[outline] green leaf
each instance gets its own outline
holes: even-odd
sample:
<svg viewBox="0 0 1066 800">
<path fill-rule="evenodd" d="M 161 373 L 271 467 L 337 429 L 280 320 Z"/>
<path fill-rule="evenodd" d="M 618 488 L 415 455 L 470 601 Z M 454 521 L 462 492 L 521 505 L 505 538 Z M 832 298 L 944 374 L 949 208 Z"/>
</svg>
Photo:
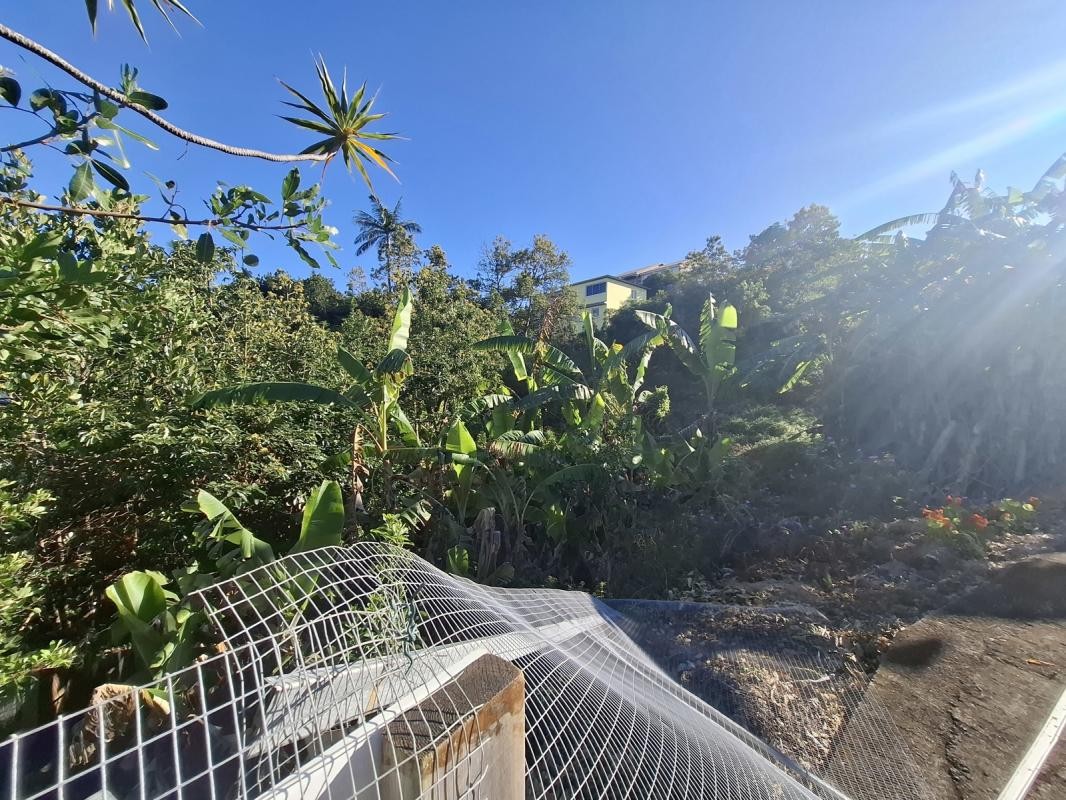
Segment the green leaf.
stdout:
<svg viewBox="0 0 1066 800">
<path fill-rule="evenodd" d="M 538 345 L 538 352 L 545 365 L 558 374 L 571 379 L 579 380 L 583 378 L 582 372 L 575 362 L 557 348 L 549 344 L 543 342 Z"/>
<path fill-rule="evenodd" d="M 200 490 L 197 494 L 195 508 L 199 509 L 207 518 L 212 520 L 225 515 L 233 516 L 226 505 L 206 491 Z"/>
<path fill-rule="evenodd" d="M 664 342 L 657 330 L 650 330 L 635 337 L 629 342 L 625 344 L 617 356 L 620 360 L 628 362 L 635 355 L 643 355 L 647 350 L 652 349 L 664 343 Z"/>
<path fill-rule="evenodd" d="M 855 237 L 857 241 L 871 240 L 883 234 L 895 231 L 906 227 L 917 226 L 931 226 L 936 224 L 940 218 L 940 213 L 921 213 L 895 219 L 877 226 Z"/>
<path fill-rule="evenodd" d="M 223 237 L 239 248 L 243 248 L 247 242 L 247 231 L 241 230 L 240 231 L 227 228 L 218 228 Z"/>
<path fill-rule="evenodd" d="M 562 483 L 579 482 L 587 482 L 602 476 L 605 468 L 598 464 L 587 463 L 571 465 L 563 468 L 553 473 L 543 480 L 535 487 L 533 494 L 550 486 Z"/>
<path fill-rule="evenodd" d="M 131 102 L 153 111 L 159 111 L 164 110 L 168 107 L 168 103 L 161 97 L 151 93 L 138 90 L 126 95 Z"/>
<path fill-rule="evenodd" d="M 55 231 L 48 231 L 40 234 L 23 246 L 19 261 L 28 264 L 39 258 L 53 258 L 57 257 L 59 247 L 63 239 L 62 233 Z"/>
<path fill-rule="evenodd" d="M 603 475 L 605 470 L 600 464 L 585 463 L 568 466 L 556 471 L 548 476 L 535 486 L 528 496 L 522 512 L 523 519 L 526 510 L 535 496 L 551 486 L 563 483 L 582 482 L 589 482 Z"/>
<path fill-rule="evenodd" d="M 492 451 L 507 457 L 527 457 L 542 447 L 546 439 L 543 430 L 522 431 L 518 430 L 512 430 L 501 433 L 489 446 Z"/>
<path fill-rule="evenodd" d="M 382 359 L 376 367 L 375 372 L 380 378 L 387 375 L 399 378 L 405 377 L 413 373 L 413 367 L 411 359 L 404 349 L 392 349 Z"/>
<path fill-rule="evenodd" d="M 118 105 L 96 93 L 93 99 L 94 106 L 101 118 L 108 120 L 113 120 L 118 114 L 120 110 Z"/>
<path fill-rule="evenodd" d="M 90 163 L 100 176 L 117 188 L 128 192 L 130 188 L 127 180 L 122 174 L 109 165 L 96 160 L 91 160 Z"/>
<path fill-rule="evenodd" d="M 778 390 L 777 394 L 785 394 L 792 390 L 808 370 L 814 362 L 813 360 L 804 360 L 799 362 L 791 375 Z"/>
<path fill-rule="evenodd" d="M 338 347 L 337 354 L 337 359 L 343 369 L 355 380 L 360 384 L 364 384 L 371 380 L 372 374 L 355 356 L 343 347 Z"/>
<path fill-rule="evenodd" d="M 143 41 L 147 42 L 146 35 L 139 15 L 135 6 L 134 0 L 122 0 L 129 16 L 140 36 Z"/>
<path fill-rule="evenodd" d="M 252 562 L 252 566 L 262 565 L 274 560 L 272 548 L 265 542 L 257 538 L 252 532 L 245 528 L 225 504 L 206 491 L 200 490 L 197 495 L 196 505 L 206 518 L 216 525 L 211 535 L 214 539 L 239 546 L 241 560 Z M 235 559 L 231 554 L 218 559 L 218 565 L 222 570 L 235 563 Z"/>
<path fill-rule="evenodd" d="M 196 258 L 200 263 L 209 264 L 213 259 L 215 251 L 215 243 L 210 232 L 204 232 L 198 237 L 195 249 Z"/>
<path fill-rule="evenodd" d="M 516 379 L 521 382 L 529 379 L 527 366 L 524 358 L 521 353 L 509 351 L 505 351 L 514 371 Z M 509 320 L 505 318 L 498 324 L 497 331 L 500 336 L 513 336 L 514 332 L 513 328 Z"/>
<path fill-rule="evenodd" d="M 582 379 L 582 372 L 573 360 L 552 345 L 542 342 L 535 342 L 527 337 L 511 334 L 502 334 L 473 343 L 473 350 L 504 352 L 510 356 L 521 355 L 537 355 L 548 368 L 565 377 L 573 379 Z M 524 359 L 521 366 L 525 368 Z"/>
<path fill-rule="evenodd" d="M 251 405 L 260 403 L 299 402 L 356 407 L 355 403 L 332 389 L 303 383 L 291 382 L 263 382 L 246 384 L 209 391 L 192 400 L 192 408 L 203 409 L 228 405 Z"/>
<path fill-rule="evenodd" d="M 365 83 L 349 98 L 346 82 L 342 82 L 339 93 L 321 56 L 316 61 L 316 69 L 326 106 L 319 106 L 302 93 L 283 81 L 282 86 L 301 102 L 295 103 L 290 101 L 285 104 L 310 114 L 317 119 L 283 117 L 286 121 L 326 136 L 303 150 L 302 153 L 330 156 L 340 152 L 348 169 L 357 168 L 366 185 L 372 186 L 364 162 L 372 163 L 395 177 L 388 165 L 391 160 L 388 156 L 365 141 L 394 139 L 396 134 L 367 132 L 364 127 L 380 119 L 385 115 L 370 113 L 376 98 L 363 101 L 366 89 Z"/>
<path fill-rule="evenodd" d="M 67 104 L 65 99 L 62 94 L 55 90 L 47 89 L 38 89 L 31 94 L 30 101 L 31 108 L 36 111 L 46 107 L 53 111 L 54 115 L 59 117 L 65 114 L 67 110 Z"/>
<path fill-rule="evenodd" d="M 469 419 L 482 413 L 510 403 L 513 398 L 510 394 L 496 393 L 481 396 L 470 401 L 462 407 L 459 413 L 461 418 Z"/>
<path fill-rule="evenodd" d="M 105 595 L 115 604 L 118 614 L 118 622 L 130 637 L 134 650 L 144 667 L 150 668 L 158 662 L 166 642 L 165 636 L 151 624 L 166 611 L 165 576 L 153 571 L 128 573 L 105 589 Z"/>
<path fill-rule="evenodd" d="M 504 334 L 477 341 L 472 346 L 473 350 L 484 351 L 495 351 L 518 354 L 534 354 L 537 350 L 537 343 L 527 337 L 513 334 Z"/>
<path fill-rule="evenodd" d="M 452 574 L 467 577 L 471 577 L 471 567 L 469 551 L 464 547 L 457 545 L 450 548 L 447 552 L 447 571 Z"/>
<path fill-rule="evenodd" d="M 17 106 L 21 98 L 22 92 L 20 84 L 15 79 L 8 76 L 0 76 L 0 96 L 13 106 Z"/>
<path fill-rule="evenodd" d="M 337 482 L 327 480 L 313 490 L 306 503 L 303 513 L 300 536 L 296 544 L 290 553 L 297 553 L 321 547 L 341 545 L 345 516 L 343 498 L 340 486 Z"/>
<path fill-rule="evenodd" d="M 477 450 L 476 443 L 466 427 L 461 420 L 456 419 L 446 433 L 445 442 L 445 450 L 453 455 L 453 461 L 452 468 L 456 477 L 455 498 L 458 506 L 460 522 L 465 522 L 466 509 L 472 490 L 475 467 L 473 463 L 463 463 L 467 459 L 474 460 Z M 454 461 L 458 458 L 464 459 L 458 463 Z"/>
<path fill-rule="evenodd" d="M 68 192 L 72 200 L 76 202 L 83 200 L 91 195 L 95 189 L 95 186 L 89 162 L 84 162 L 76 168 L 68 186 Z"/>
<path fill-rule="evenodd" d="M 283 200 L 287 202 L 291 199 L 298 189 L 300 184 L 300 174 L 298 168 L 293 168 L 286 176 L 283 180 L 281 192 Z"/>
<path fill-rule="evenodd" d="M 516 401 L 514 407 L 521 411 L 529 411 L 552 401 L 573 399 L 580 400 L 588 400 L 592 398 L 593 392 L 588 386 L 578 383 L 558 384 L 539 389 Z"/>
<path fill-rule="evenodd" d="M 389 407 L 389 415 L 391 419 L 400 433 L 401 438 L 407 446 L 417 447 L 421 444 L 416 429 L 399 405 L 394 403 Z"/>
<path fill-rule="evenodd" d="M 736 330 L 738 327 L 738 313 L 736 307 L 731 304 L 727 304 L 720 310 L 720 317 L 719 326 L 724 329 L 731 330 Z"/>
<path fill-rule="evenodd" d="M 394 316 L 387 350 L 393 351 L 398 350 L 405 351 L 410 331 L 413 303 L 409 289 L 405 287 L 401 294 L 399 304 Z"/>
<path fill-rule="evenodd" d="M 248 254 L 243 257 L 243 263 L 247 266 L 255 268 L 259 265 L 259 259 L 256 255 L 252 254 Z"/>
<path fill-rule="evenodd" d="M 606 402 L 602 394 L 598 392 L 593 395 L 588 412 L 582 423 L 582 427 L 587 430 L 596 431 L 602 428 L 605 417 L 606 409 Z"/>
<path fill-rule="evenodd" d="M 104 117 L 97 117 L 96 122 L 97 126 L 103 129 L 119 132 L 143 144 L 153 150 L 159 150 L 159 146 L 146 137 L 128 129 Z M 172 186 L 167 188 L 173 188 Z"/>
<path fill-rule="evenodd" d="M 471 434 L 462 421 L 457 419 L 450 427 L 447 431 L 445 445 L 447 451 L 461 454 L 471 456 L 475 454 L 477 449 L 476 444 Z"/>
<path fill-rule="evenodd" d="M 85 0 L 86 9 L 92 30 L 95 35 L 96 30 L 98 7 L 98 0 Z"/>
<path fill-rule="evenodd" d="M 126 574 L 105 590 L 106 595 L 115 605 L 120 615 L 133 617 L 148 624 L 166 609 L 166 599 L 163 586 L 166 582 L 166 578 L 157 572 L 134 571 Z"/>
</svg>

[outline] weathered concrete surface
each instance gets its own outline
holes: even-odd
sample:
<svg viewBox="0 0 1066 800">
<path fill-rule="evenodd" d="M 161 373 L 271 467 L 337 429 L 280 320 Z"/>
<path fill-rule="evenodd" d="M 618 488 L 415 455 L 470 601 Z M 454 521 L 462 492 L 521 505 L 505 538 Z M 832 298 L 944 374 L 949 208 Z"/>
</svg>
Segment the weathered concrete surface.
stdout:
<svg viewBox="0 0 1066 800">
<path fill-rule="evenodd" d="M 887 709 L 924 781 L 930 798 L 949 800 L 996 800 L 1066 687 L 1066 554 L 1037 557 L 1005 568 L 983 586 L 901 633 L 883 658 L 882 664 L 866 697 Z M 1039 800 L 1066 799 L 1066 755 L 1062 741 L 1030 794 Z M 837 754 L 843 760 L 857 755 L 844 750 Z M 863 795 L 863 787 L 853 787 L 854 794 Z"/>
<path fill-rule="evenodd" d="M 1060 741 L 1058 745 L 1034 784 L 1026 800 L 1060 800 L 1064 795 L 1064 787 L 1066 787 L 1066 742 Z"/>
<path fill-rule="evenodd" d="M 518 800 L 524 796 L 525 772 L 525 748 L 524 677 L 521 670 L 508 661 L 492 655 L 484 655 L 466 668 L 457 678 L 389 724 L 382 765 L 381 796 L 387 800 L 458 800 L 462 798 L 502 800 Z"/>
</svg>

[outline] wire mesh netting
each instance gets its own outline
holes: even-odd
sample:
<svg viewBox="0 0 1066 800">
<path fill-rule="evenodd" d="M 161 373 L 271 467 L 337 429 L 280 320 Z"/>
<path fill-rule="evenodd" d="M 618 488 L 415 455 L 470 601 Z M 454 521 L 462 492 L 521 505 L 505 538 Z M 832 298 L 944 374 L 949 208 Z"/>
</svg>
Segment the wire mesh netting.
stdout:
<svg viewBox="0 0 1066 800">
<path fill-rule="evenodd" d="M 880 800 L 887 797 L 925 800 L 930 794 L 893 720 L 893 714 L 868 692 L 872 677 L 860 666 L 852 650 L 827 626 L 828 620 L 812 607 L 793 605 L 766 607 L 671 601 L 619 600 L 608 603 L 623 615 L 619 625 L 629 637 L 679 683 L 808 772 L 854 800 Z"/>
<path fill-rule="evenodd" d="M 149 687 L 100 686 L 90 708 L 0 744 L 0 797 L 123 800 L 165 798 L 316 798 L 497 797 L 510 769 L 516 795 L 534 798 L 843 798 L 817 772 L 846 787 L 854 768 L 878 771 L 883 765 L 863 761 L 864 748 L 842 768 L 829 757 L 816 763 L 784 754 L 678 683 L 625 632 L 637 624 L 589 595 L 557 590 L 492 588 L 446 574 L 405 550 L 369 543 L 297 554 L 203 590 L 194 597 L 217 633 L 215 653 Z M 500 720 L 511 714 L 521 736 L 518 766 L 499 763 Z M 917 796 L 895 770 L 886 777 L 893 797 Z M 506 685 L 522 695 L 513 707 L 489 709 Z M 810 664 L 800 666 L 799 681 L 810 679 Z M 883 730 L 860 726 L 853 737 Z M 752 658 L 735 649 L 721 657 Z M 468 677 L 480 663 L 477 681 Z"/>
</svg>

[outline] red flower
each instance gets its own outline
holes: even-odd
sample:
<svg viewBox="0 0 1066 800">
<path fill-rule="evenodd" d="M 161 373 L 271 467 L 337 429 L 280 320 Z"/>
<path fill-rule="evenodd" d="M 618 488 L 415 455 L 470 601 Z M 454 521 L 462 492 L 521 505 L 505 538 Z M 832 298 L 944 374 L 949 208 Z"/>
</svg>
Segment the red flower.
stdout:
<svg viewBox="0 0 1066 800">
<path fill-rule="evenodd" d="M 947 495 L 947 504 L 956 507 L 961 507 L 963 503 L 962 496 L 957 496 Z"/>
<path fill-rule="evenodd" d="M 988 526 L 989 522 L 987 518 L 979 514 L 975 513 L 970 516 L 968 521 L 978 530 L 983 530 Z"/>
</svg>

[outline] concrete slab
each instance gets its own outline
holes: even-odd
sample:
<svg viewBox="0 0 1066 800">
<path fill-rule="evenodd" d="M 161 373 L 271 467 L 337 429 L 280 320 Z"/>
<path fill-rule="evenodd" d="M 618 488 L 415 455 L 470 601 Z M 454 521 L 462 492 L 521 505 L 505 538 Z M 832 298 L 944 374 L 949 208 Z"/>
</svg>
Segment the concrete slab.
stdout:
<svg viewBox="0 0 1066 800">
<path fill-rule="evenodd" d="M 1066 553 L 1033 558 L 1004 568 L 986 584 L 901 633 L 886 654 L 867 694 L 869 702 L 887 709 L 921 775 L 930 798 L 949 800 L 997 800 L 1066 688 Z M 1060 741 L 1051 760 L 1045 764 L 1030 796 L 1044 800 L 1066 798 L 1066 756 Z M 837 759 L 862 759 L 861 743 L 844 735 Z M 843 787 L 855 796 L 865 796 L 865 786 Z"/>
</svg>

